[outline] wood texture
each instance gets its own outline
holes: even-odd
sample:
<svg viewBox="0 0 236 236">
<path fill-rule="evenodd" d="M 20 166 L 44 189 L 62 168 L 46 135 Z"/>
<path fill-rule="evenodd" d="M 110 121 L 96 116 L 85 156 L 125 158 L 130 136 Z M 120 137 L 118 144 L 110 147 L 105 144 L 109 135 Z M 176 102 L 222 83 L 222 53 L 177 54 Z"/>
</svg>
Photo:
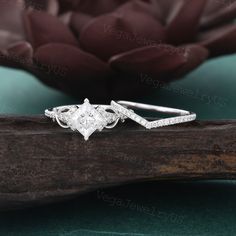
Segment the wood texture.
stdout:
<svg viewBox="0 0 236 236">
<path fill-rule="evenodd" d="M 76 196 L 83 193 L 101 188 L 134 182 L 150 180 L 203 179 L 236 179 L 236 121 L 195 122 L 187 124 L 156 129 L 148 131 L 130 122 L 123 124 L 112 130 L 108 130 L 92 135 L 89 141 L 85 142 L 80 134 L 67 130 L 62 129 L 48 119 L 40 116 L 36 117 L 0 117 L 0 210 L 29 206 L 62 200 Z"/>
</svg>

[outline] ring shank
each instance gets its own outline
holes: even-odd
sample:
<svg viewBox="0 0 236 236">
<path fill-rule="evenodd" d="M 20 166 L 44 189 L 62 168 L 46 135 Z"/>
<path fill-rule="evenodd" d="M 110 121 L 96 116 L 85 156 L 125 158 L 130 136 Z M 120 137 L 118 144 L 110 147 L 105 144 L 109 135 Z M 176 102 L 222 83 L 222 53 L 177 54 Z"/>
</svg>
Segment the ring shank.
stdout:
<svg viewBox="0 0 236 236">
<path fill-rule="evenodd" d="M 57 113 L 56 111 L 63 110 L 69 109 L 67 110 L 69 110 L 74 107 L 81 108 L 79 107 L 83 105 L 81 104 L 77 105 L 77 104 L 73 105 L 69 105 L 59 106 L 54 108 L 50 108 L 45 110 L 45 115 L 50 118 L 55 118 Z M 109 105 L 101 105 L 97 104 L 92 106 L 95 108 L 97 108 L 99 106 L 105 109 L 106 110 L 110 109 L 112 107 Z"/>
<path fill-rule="evenodd" d="M 196 119 L 196 114 L 185 110 L 183 110 L 172 108 L 145 104 L 133 102 L 125 101 L 120 101 L 116 102 L 112 101 L 111 103 L 115 110 L 116 108 L 118 112 L 122 113 L 132 120 L 148 129 L 156 128 L 161 127 L 177 124 L 184 123 L 192 121 Z M 149 121 L 146 117 L 146 119 L 139 115 L 134 112 L 133 110 L 145 110 L 158 112 L 163 113 L 172 114 L 176 115 L 173 117 L 160 119 L 154 120 Z"/>
<path fill-rule="evenodd" d="M 191 113 L 191 112 L 184 110 L 172 108 L 160 106 L 151 105 L 139 103 L 126 101 L 117 101 L 117 103 L 128 108 L 134 109 L 139 110 L 137 109 L 144 110 L 155 111 L 157 112 L 171 114 L 184 116 L 185 115 L 190 115 Z"/>
</svg>

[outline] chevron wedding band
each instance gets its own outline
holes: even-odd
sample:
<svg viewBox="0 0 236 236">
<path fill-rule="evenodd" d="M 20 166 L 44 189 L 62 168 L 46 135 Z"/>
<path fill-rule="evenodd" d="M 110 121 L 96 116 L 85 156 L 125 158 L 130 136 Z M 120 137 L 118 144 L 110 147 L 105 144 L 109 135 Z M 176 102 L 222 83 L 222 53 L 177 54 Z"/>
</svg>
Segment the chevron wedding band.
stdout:
<svg viewBox="0 0 236 236">
<path fill-rule="evenodd" d="M 74 131 L 77 131 L 83 135 L 85 140 L 88 140 L 91 135 L 96 131 L 101 131 L 105 128 L 110 129 L 115 127 L 119 121 L 123 122 L 128 118 L 149 129 L 183 123 L 192 121 L 196 119 L 196 114 L 183 110 L 176 109 L 164 107 L 132 102 L 124 101 L 117 101 L 119 102 L 111 101 L 111 105 L 91 105 L 88 99 L 85 99 L 83 104 L 77 105 L 62 106 L 51 109 L 45 110 L 45 115 L 50 118 L 57 122 L 62 128 L 69 128 Z M 134 110 L 145 110 L 171 114 L 174 115 L 178 115 L 175 117 L 155 120 L 153 121 L 149 121 L 134 112 Z"/>
<path fill-rule="evenodd" d="M 183 123 L 194 121 L 196 119 L 196 115 L 195 113 L 184 110 L 166 107 L 151 105 L 145 104 L 126 101 L 117 101 L 119 102 L 112 101 L 111 104 L 112 109 L 118 112 L 118 114 L 121 114 L 148 129 L 150 129 L 167 126 Z M 151 111 L 155 112 L 168 114 L 172 115 L 176 115 L 175 117 L 160 119 L 149 121 L 146 119 L 135 113 L 133 110 L 142 110 Z"/>
</svg>

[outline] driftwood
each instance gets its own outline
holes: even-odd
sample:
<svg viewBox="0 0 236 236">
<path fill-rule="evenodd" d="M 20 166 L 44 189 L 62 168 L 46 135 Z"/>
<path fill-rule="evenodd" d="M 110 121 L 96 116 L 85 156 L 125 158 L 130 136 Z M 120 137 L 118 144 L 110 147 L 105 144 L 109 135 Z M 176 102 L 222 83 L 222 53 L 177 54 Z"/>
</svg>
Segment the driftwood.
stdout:
<svg viewBox="0 0 236 236">
<path fill-rule="evenodd" d="M 85 142 L 80 134 L 67 130 L 62 129 L 45 117 L 0 117 L 0 210 L 41 204 L 63 200 L 97 189 L 140 181 L 155 180 L 175 180 L 182 179 L 186 180 L 199 179 L 236 179 L 236 121 L 213 121 L 195 122 L 187 124 L 156 129 L 149 131 L 137 126 L 131 122 L 123 124 L 112 130 L 108 130 L 92 135 L 89 141 Z"/>
</svg>

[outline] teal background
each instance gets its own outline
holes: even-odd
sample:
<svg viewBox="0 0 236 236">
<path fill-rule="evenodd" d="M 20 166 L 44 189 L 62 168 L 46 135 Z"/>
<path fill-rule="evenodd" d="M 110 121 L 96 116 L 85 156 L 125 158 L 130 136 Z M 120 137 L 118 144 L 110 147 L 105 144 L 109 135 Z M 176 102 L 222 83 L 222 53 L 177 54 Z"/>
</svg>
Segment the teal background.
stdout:
<svg viewBox="0 0 236 236">
<path fill-rule="evenodd" d="M 177 81 L 162 89 L 155 88 L 155 82 L 151 82 L 138 80 L 140 83 L 144 83 L 154 89 L 153 93 L 145 97 L 140 97 L 139 100 L 155 104 L 192 110 L 197 113 L 199 119 L 232 119 L 236 118 L 235 102 L 236 100 L 236 55 L 210 60 L 181 80 Z M 46 108 L 58 105 L 77 103 L 81 101 L 79 101 L 47 87 L 42 84 L 33 76 L 24 72 L 0 67 L 0 114 L 42 114 Z"/>
<path fill-rule="evenodd" d="M 81 196 L 71 201 L 32 209 L 0 213 L 0 235 L 25 236 L 31 235 L 42 236 L 58 235 L 62 236 L 93 235 L 97 236 L 104 235 L 125 236 L 129 235 L 138 236 L 202 235 L 229 235 L 236 236 L 236 181 L 227 181 L 180 182 L 162 183 L 164 182 L 138 184 L 103 190 Z M 153 94 L 138 100 L 160 105 L 181 108 L 197 112 L 199 119 L 236 119 L 236 113 L 236 55 L 209 61 L 181 80 L 173 83 L 169 86 L 158 90 L 153 82 L 147 81 L 148 85 L 154 87 Z M 0 113 L 24 115 L 41 114 L 45 108 L 59 105 L 81 102 L 52 89 L 47 88 L 31 75 L 24 72 L 0 67 Z"/>
</svg>

